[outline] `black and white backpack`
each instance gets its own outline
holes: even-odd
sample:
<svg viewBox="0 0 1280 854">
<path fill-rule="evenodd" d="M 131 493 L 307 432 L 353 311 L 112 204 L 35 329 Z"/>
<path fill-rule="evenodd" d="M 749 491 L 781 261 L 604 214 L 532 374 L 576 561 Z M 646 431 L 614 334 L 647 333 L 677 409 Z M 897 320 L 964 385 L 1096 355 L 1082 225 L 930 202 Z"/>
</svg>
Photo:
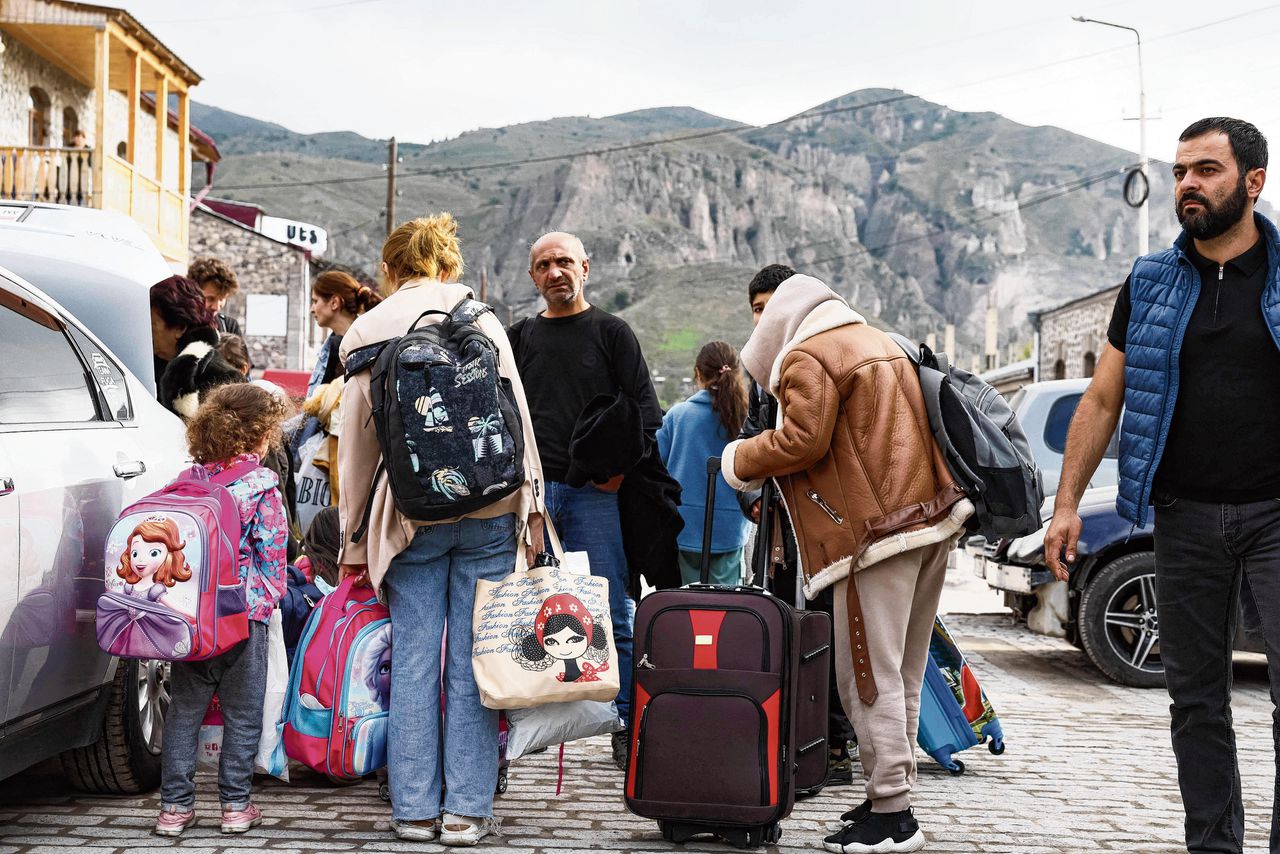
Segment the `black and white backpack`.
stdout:
<svg viewBox="0 0 1280 854">
<path fill-rule="evenodd" d="M 963 488 L 976 510 L 966 527 L 992 541 L 1029 535 L 1041 527 L 1040 508 L 1045 499 L 1042 477 L 1032 455 L 1026 436 L 1015 414 L 997 390 L 976 375 L 950 364 L 946 354 L 933 352 L 925 345 L 916 345 L 901 335 L 889 334 L 916 366 L 932 432 L 957 485 Z"/>
<path fill-rule="evenodd" d="M 476 325 L 479 317 L 493 308 L 474 299 L 463 299 L 448 312 L 427 310 L 413 322 L 404 336 L 359 348 L 347 355 L 346 380 L 369 369 L 372 419 L 383 458 L 374 476 L 362 522 L 351 538 L 357 543 L 367 531 L 372 503 L 380 477 L 385 472 L 397 510 L 414 521 L 437 521 L 469 514 L 514 493 L 524 484 L 524 440 L 522 422 L 509 379 L 500 376 L 497 345 Z M 440 321 L 419 328 L 419 324 L 431 315 L 441 315 Z"/>
</svg>

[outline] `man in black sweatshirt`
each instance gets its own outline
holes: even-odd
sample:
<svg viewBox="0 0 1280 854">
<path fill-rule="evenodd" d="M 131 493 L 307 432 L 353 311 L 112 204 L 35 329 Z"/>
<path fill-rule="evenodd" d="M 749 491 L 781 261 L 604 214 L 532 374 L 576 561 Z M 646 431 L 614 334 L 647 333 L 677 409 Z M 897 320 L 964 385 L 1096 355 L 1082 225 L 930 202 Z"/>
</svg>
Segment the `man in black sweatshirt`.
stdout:
<svg viewBox="0 0 1280 854">
<path fill-rule="evenodd" d="M 646 440 L 651 443 L 662 421 L 662 412 L 637 338 L 626 322 L 588 303 L 584 291 L 591 264 L 581 241 L 571 233 L 555 232 L 542 236 L 531 247 L 529 273 L 546 304 L 545 311 L 512 325 L 509 335 L 526 395 L 546 479 L 545 506 L 567 550 L 588 552 L 592 574 L 609 580 L 611 618 L 622 687 L 616 702 L 624 725 L 629 719 L 633 629 L 635 605 L 629 595 L 630 581 L 618 508 L 618 492 L 623 476 L 575 488 L 567 483 L 570 459 L 569 444 L 580 415 L 596 396 L 624 394 L 638 404 Z M 629 744 L 626 730 L 613 734 L 613 757 L 619 768 L 624 768 Z"/>
</svg>

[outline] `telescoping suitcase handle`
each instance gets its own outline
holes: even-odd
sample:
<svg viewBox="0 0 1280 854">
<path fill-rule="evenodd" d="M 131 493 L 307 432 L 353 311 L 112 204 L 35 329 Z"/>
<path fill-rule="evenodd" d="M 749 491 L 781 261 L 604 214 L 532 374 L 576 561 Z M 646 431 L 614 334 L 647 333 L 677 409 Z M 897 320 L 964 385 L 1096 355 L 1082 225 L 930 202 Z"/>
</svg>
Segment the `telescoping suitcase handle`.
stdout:
<svg viewBox="0 0 1280 854">
<path fill-rule="evenodd" d="M 706 490 L 707 497 L 705 509 L 700 567 L 700 584 L 710 586 L 710 565 L 712 530 L 713 526 L 717 478 L 721 468 L 721 457 L 708 457 L 706 464 L 707 481 Z M 771 530 L 769 526 L 771 519 L 768 509 L 772 499 L 772 480 L 766 480 L 761 495 L 761 518 L 758 536 L 763 538 L 757 549 L 758 554 L 753 569 L 753 586 L 768 591 L 768 554 L 769 548 L 768 535 Z"/>
</svg>

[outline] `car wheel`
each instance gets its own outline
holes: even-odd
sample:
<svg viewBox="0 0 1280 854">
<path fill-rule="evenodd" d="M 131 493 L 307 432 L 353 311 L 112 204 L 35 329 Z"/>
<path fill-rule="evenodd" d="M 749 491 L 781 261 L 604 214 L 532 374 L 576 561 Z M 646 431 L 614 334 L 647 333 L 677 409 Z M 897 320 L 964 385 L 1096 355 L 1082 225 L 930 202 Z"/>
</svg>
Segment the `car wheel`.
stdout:
<svg viewBox="0 0 1280 854">
<path fill-rule="evenodd" d="M 1123 556 L 1105 565 L 1091 577 L 1081 596 L 1077 623 L 1082 647 L 1098 669 L 1115 681 L 1125 685 L 1147 688 L 1163 687 L 1165 683 L 1163 665 L 1160 655 L 1159 632 L 1155 590 L 1155 558 L 1152 552 L 1141 552 Z"/>
<path fill-rule="evenodd" d="M 161 752 L 165 717 L 170 703 L 168 662 L 123 660 L 118 664 L 99 738 L 94 744 L 64 752 L 61 757 L 64 774 L 72 785 L 85 791 L 110 794 L 134 794 L 152 790 L 159 784 Z"/>
</svg>

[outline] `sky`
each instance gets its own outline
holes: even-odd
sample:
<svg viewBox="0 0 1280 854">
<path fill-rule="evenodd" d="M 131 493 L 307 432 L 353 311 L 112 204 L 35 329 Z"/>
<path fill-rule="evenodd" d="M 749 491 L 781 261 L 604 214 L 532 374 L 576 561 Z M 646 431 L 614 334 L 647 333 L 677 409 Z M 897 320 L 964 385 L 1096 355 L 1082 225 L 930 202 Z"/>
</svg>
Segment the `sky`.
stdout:
<svg viewBox="0 0 1280 854">
<path fill-rule="evenodd" d="M 1249 120 L 1280 142 L 1280 2 L 1159 0 L 892 0 L 873 3 L 856 0 L 647 0 L 643 3 L 617 0 L 200 0 L 117 0 L 206 80 L 192 93 L 195 100 L 306 132 L 351 130 L 370 137 L 425 143 L 475 129 L 570 115 L 601 116 L 650 107 L 682 105 L 756 125 L 777 121 L 848 92 L 870 87 L 901 89 L 961 111 L 995 111 L 1026 125 L 1054 125 L 1134 151 L 1139 149 L 1139 59 L 1133 32 L 1070 20 L 1076 14 L 1137 28 L 1143 40 L 1149 157 L 1172 160 L 1179 131 L 1206 115 L 1233 115 Z M 1263 195 L 1280 202 L 1280 177 Z"/>
</svg>

